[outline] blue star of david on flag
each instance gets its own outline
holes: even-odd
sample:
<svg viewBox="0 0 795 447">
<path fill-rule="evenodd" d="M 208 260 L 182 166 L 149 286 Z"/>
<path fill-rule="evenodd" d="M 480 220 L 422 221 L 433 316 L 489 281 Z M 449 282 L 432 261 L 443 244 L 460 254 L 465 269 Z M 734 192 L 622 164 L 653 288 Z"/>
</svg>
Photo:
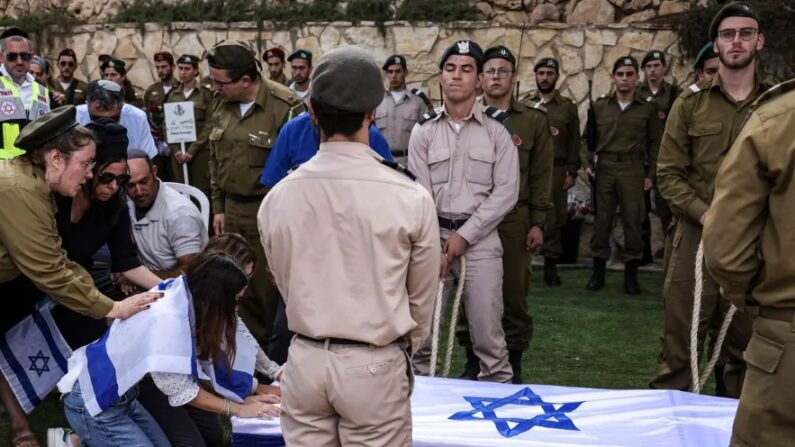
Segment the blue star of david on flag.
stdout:
<svg viewBox="0 0 795 447">
<path fill-rule="evenodd" d="M 42 350 L 39 350 L 35 356 L 28 356 L 31 363 L 29 370 L 37 373 L 39 377 L 44 373 L 50 371 L 48 364 L 50 357 L 44 355 Z M 43 361 L 42 362 L 41 366 L 37 365 L 39 360 Z"/>
<path fill-rule="evenodd" d="M 449 420 L 468 421 L 482 420 L 493 422 L 501 435 L 505 437 L 512 437 L 528 431 L 536 426 L 555 429 L 579 431 L 567 414 L 575 410 L 584 402 L 552 403 L 546 402 L 529 388 L 525 387 L 517 393 L 503 398 L 477 397 L 463 396 L 472 406 L 474 410 L 458 412 L 450 416 Z M 509 405 L 539 406 L 544 412 L 531 418 L 505 417 L 499 417 L 494 411 Z M 517 424 L 511 428 L 509 424 Z"/>
</svg>

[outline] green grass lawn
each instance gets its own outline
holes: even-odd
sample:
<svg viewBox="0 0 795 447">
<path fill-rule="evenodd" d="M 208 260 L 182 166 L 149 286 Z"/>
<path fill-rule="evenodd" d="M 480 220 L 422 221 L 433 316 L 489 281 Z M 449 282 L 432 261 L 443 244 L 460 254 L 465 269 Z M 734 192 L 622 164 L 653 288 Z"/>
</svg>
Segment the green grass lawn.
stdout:
<svg viewBox="0 0 795 447">
<path fill-rule="evenodd" d="M 623 272 L 609 272 L 606 287 L 599 292 L 588 292 L 584 288 L 591 271 L 587 269 L 560 269 L 560 275 L 564 285 L 553 289 L 544 285 L 540 270 L 536 269 L 532 277 L 529 305 L 534 321 L 534 335 L 530 349 L 523 358 L 524 380 L 529 383 L 617 389 L 645 388 L 656 371 L 662 325 L 662 301 L 661 294 L 663 278 L 661 273 L 641 272 L 640 279 L 643 294 L 633 296 L 623 293 Z M 31 422 L 40 440 L 45 440 L 46 427 L 67 426 L 57 395 L 51 395 L 31 416 Z M 451 376 L 457 377 L 463 369 L 463 351 L 456 346 Z M 8 418 L 4 415 L 0 419 L 0 445 L 6 445 L 8 437 Z"/>
</svg>

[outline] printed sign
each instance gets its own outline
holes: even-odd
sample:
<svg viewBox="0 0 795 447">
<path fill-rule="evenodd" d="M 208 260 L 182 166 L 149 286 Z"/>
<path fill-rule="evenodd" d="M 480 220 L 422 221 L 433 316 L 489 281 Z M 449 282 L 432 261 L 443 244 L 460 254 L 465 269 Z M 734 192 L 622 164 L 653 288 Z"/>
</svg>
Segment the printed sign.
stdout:
<svg viewBox="0 0 795 447">
<path fill-rule="evenodd" d="M 193 102 L 187 101 L 186 102 L 166 103 L 163 105 L 165 117 L 165 128 L 168 143 L 187 143 L 196 141 L 196 127 L 194 113 L 194 106 Z"/>
</svg>

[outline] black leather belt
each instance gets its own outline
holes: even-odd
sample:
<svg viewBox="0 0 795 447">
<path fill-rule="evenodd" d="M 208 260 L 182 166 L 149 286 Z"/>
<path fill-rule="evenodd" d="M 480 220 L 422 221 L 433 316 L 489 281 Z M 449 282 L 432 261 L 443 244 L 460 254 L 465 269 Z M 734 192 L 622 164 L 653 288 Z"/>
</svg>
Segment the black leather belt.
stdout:
<svg viewBox="0 0 795 447">
<path fill-rule="evenodd" d="M 597 155 L 599 160 L 605 160 L 618 162 L 641 161 L 645 159 L 644 154 L 640 153 L 598 153 Z"/>
<path fill-rule="evenodd" d="M 308 341 L 324 344 L 328 340 L 329 344 L 342 345 L 351 345 L 368 346 L 371 344 L 365 342 L 354 340 L 345 339 L 337 338 L 317 339 L 300 334 L 296 334 L 298 338 L 303 340 Z"/>
<path fill-rule="evenodd" d="M 441 229 L 446 229 L 451 231 L 455 231 L 461 227 L 466 223 L 468 219 L 458 219 L 458 220 L 443 218 L 445 217 L 438 217 L 438 222 Z"/>
<path fill-rule="evenodd" d="M 391 153 L 394 157 L 399 157 L 406 156 L 408 155 L 408 151 L 407 149 L 405 150 L 392 150 L 390 151 Z"/>
<path fill-rule="evenodd" d="M 235 202 L 242 203 L 261 202 L 265 195 L 243 195 L 237 194 L 227 193 L 225 197 Z"/>
</svg>

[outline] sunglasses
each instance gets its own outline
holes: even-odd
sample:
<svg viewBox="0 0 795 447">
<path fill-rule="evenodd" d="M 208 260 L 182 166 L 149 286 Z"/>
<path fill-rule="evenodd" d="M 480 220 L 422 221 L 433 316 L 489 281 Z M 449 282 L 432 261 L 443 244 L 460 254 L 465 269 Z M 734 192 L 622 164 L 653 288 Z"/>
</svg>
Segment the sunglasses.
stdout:
<svg viewBox="0 0 795 447">
<path fill-rule="evenodd" d="M 127 184 L 130 180 L 131 176 L 126 174 L 116 175 L 109 172 L 103 172 L 97 176 L 97 180 L 99 184 L 109 184 L 115 180 L 117 186 L 122 186 Z"/>
<path fill-rule="evenodd" d="M 120 114 L 116 115 L 108 116 L 100 116 L 92 114 L 88 114 L 91 121 L 96 121 L 104 118 L 109 119 L 116 122 L 120 122 Z"/>
<path fill-rule="evenodd" d="M 75 62 L 71 61 L 60 61 L 59 64 L 59 66 L 64 67 L 74 67 L 76 66 Z"/>
<path fill-rule="evenodd" d="M 8 61 L 13 62 L 20 58 L 25 62 L 29 62 L 32 58 L 32 54 L 29 52 L 11 52 L 5 54 L 5 57 Z"/>
</svg>

